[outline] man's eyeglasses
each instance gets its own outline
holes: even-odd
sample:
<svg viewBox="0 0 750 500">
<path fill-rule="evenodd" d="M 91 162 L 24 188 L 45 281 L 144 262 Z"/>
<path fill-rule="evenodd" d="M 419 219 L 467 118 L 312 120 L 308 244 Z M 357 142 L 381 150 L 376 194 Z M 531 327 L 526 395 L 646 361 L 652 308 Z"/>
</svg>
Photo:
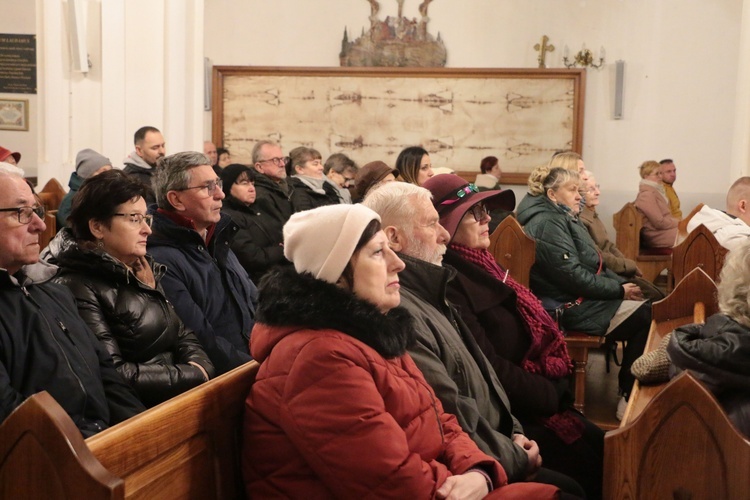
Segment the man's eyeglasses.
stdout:
<svg viewBox="0 0 750 500">
<path fill-rule="evenodd" d="M 290 157 L 277 157 L 273 158 L 261 160 L 258 160 L 258 163 L 271 162 L 275 165 L 277 166 L 281 166 L 285 165 L 288 161 Z"/>
<path fill-rule="evenodd" d="M 18 222 L 21 224 L 29 224 L 33 218 L 33 214 L 36 214 L 39 218 L 43 220 L 45 216 L 46 211 L 43 205 L 38 205 L 40 206 L 30 207 L 29 206 L 10 208 L 4 208 L 0 209 L 0 212 L 16 212 L 17 214 Z"/>
<path fill-rule="evenodd" d="M 468 212 L 470 212 L 474 218 L 476 222 L 480 222 L 488 216 L 489 212 L 487 208 L 482 202 L 471 207 Z"/>
<path fill-rule="evenodd" d="M 210 181 L 203 185 L 199 186 L 189 187 L 178 190 L 181 191 L 206 189 L 208 197 L 214 195 L 216 188 L 223 190 L 223 184 L 222 180 L 217 178 L 217 179 Z"/>
<path fill-rule="evenodd" d="M 146 215 L 139 213 L 128 213 L 130 214 L 122 213 L 116 213 L 112 216 L 118 216 L 127 217 L 130 219 L 126 219 L 134 225 L 140 226 L 141 223 L 145 221 L 146 225 L 151 228 L 153 220 L 153 215 Z"/>
<path fill-rule="evenodd" d="M 451 193 L 445 200 L 440 203 L 440 205 L 450 205 L 460 200 L 468 195 L 472 193 L 478 193 L 479 191 L 476 185 L 472 183 L 470 183 L 458 189 L 455 193 Z"/>
</svg>

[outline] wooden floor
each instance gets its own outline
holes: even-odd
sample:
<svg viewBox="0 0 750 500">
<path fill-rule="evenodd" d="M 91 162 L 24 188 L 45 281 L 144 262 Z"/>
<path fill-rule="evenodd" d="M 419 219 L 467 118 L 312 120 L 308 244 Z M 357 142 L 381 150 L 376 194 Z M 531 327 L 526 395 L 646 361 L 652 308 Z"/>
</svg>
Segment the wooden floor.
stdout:
<svg viewBox="0 0 750 500">
<path fill-rule="evenodd" d="M 619 422 L 615 416 L 618 399 L 618 375 L 620 367 L 616 366 L 613 361 L 610 361 L 610 373 L 606 373 L 604 348 L 590 351 L 587 369 L 586 402 L 585 415 L 593 422 L 606 431 L 619 428 Z M 622 358 L 620 352 L 618 359 Z"/>
</svg>

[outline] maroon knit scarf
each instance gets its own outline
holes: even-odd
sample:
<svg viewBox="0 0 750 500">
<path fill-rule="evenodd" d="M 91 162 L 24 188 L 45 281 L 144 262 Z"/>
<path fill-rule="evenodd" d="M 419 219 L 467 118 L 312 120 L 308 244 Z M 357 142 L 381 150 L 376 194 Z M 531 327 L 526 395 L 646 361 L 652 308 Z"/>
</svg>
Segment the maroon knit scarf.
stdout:
<svg viewBox="0 0 750 500">
<path fill-rule="evenodd" d="M 528 327 L 531 338 L 531 345 L 520 367 L 528 372 L 538 374 L 551 379 L 557 379 L 567 376 L 572 372 L 573 364 L 569 356 L 563 335 L 551 317 L 542 306 L 540 300 L 527 288 L 517 282 L 504 270 L 499 266 L 490 252 L 484 249 L 474 249 L 456 244 L 450 244 L 450 248 L 467 261 L 480 267 L 493 277 L 509 286 L 516 292 L 518 312 Z M 571 444 L 581 437 L 584 427 L 584 423 L 569 410 L 565 410 L 549 417 L 540 419 L 544 425 L 551 429 L 567 444 Z"/>
</svg>

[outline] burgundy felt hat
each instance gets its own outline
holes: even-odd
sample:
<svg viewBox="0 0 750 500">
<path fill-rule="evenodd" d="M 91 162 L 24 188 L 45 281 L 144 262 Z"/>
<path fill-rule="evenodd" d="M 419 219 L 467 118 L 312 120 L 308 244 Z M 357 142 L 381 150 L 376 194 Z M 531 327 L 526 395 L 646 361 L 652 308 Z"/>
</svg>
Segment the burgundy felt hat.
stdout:
<svg viewBox="0 0 750 500">
<path fill-rule="evenodd" d="M 0 161 L 5 162 L 8 157 L 13 156 L 17 164 L 19 162 L 21 158 L 21 154 L 18 152 L 13 152 L 1 146 L 0 147 Z"/>
<path fill-rule="evenodd" d="M 483 200 L 489 211 L 500 208 L 511 212 L 515 207 L 515 196 L 512 190 L 490 190 L 480 192 L 477 187 L 455 174 L 440 174 L 430 178 L 421 186 L 431 191 L 433 198 L 432 202 L 440 217 L 440 224 L 449 232 L 452 239 L 461 220 L 470 208 Z"/>
</svg>

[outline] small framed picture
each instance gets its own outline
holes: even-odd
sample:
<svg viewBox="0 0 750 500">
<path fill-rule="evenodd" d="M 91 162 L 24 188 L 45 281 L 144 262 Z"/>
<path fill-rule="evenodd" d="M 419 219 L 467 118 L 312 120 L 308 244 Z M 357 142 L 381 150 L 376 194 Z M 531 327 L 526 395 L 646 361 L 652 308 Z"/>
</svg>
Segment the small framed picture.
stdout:
<svg viewBox="0 0 750 500">
<path fill-rule="evenodd" d="M 29 131 L 29 100 L 0 99 L 0 130 L 21 131 Z"/>
</svg>

